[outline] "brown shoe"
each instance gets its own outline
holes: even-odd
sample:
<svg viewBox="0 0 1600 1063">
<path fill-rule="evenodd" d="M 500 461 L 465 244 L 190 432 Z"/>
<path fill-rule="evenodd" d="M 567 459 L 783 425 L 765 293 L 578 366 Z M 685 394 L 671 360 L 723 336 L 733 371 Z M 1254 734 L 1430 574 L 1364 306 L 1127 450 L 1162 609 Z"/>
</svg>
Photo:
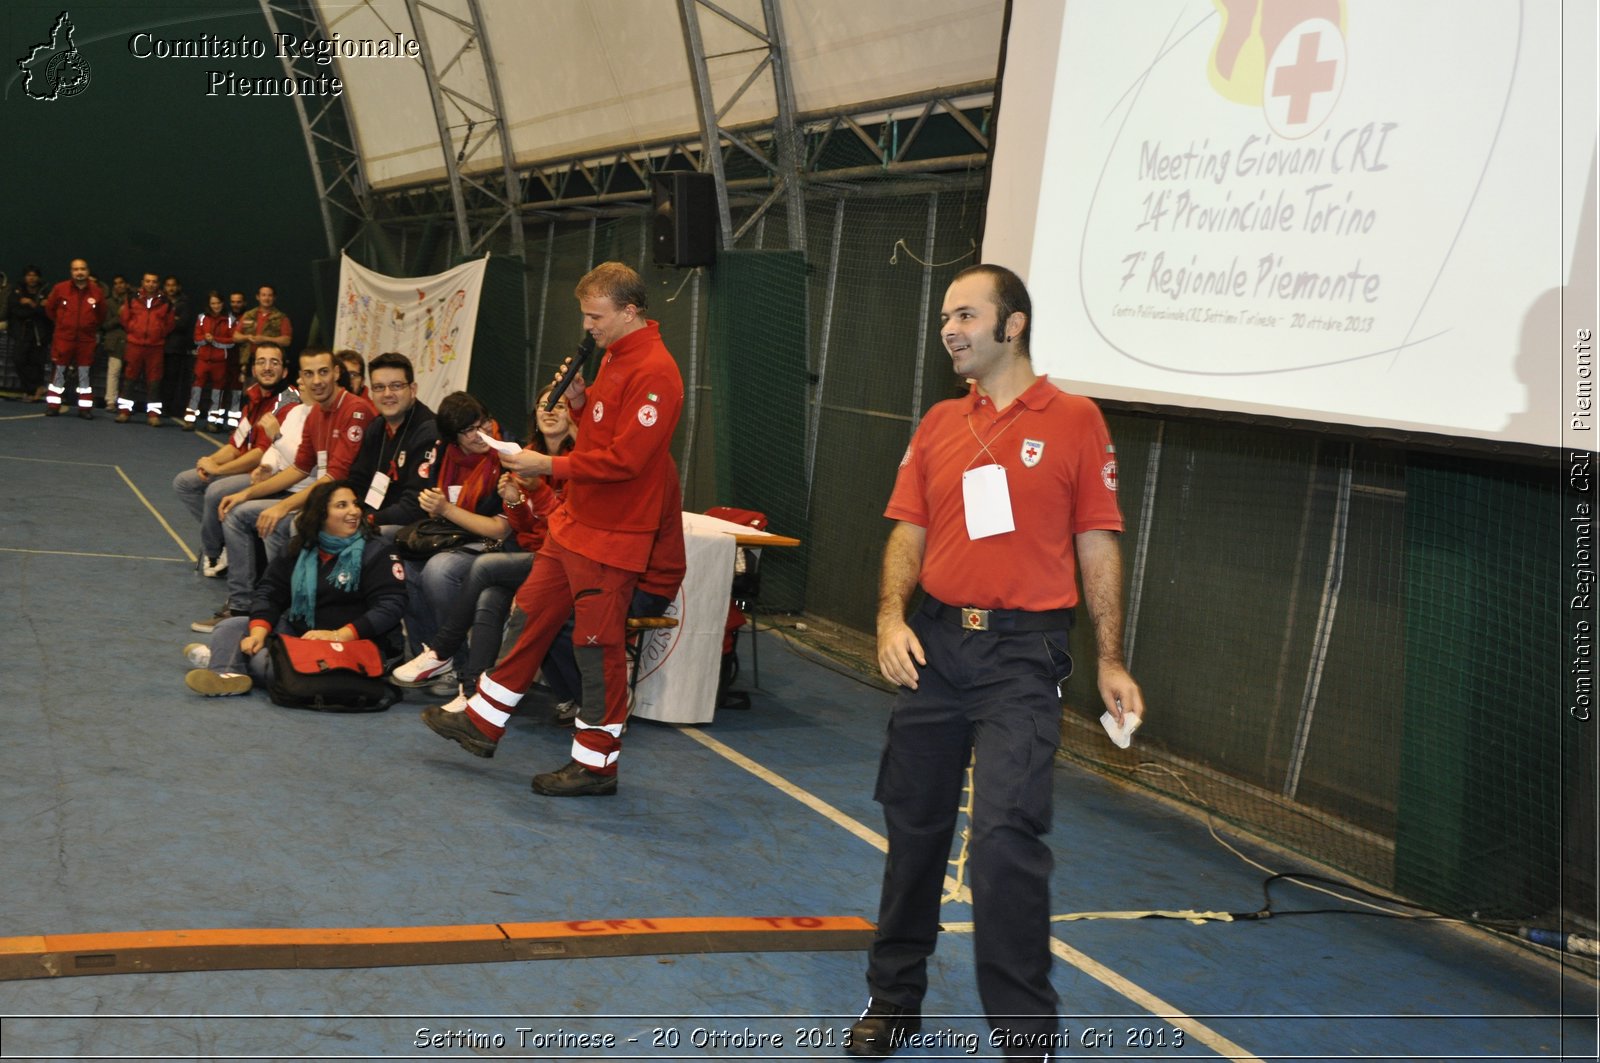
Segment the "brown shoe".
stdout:
<svg viewBox="0 0 1600 1063">
<path fill-rule="evenodd" d="M 532 791 L 543 795 L 561 797 L 596 796 L 614 796 L 617 791 L 617 774 L 603 775 L 593 772 L 574 760 L 555 771 L 534 776 L 531 782 Z"/>
<path fill-rule="evenodd" d="M 422 710 L 421 717 L 426 726 L 442 737 L 456 742 L 469 753 L 482 758 L 493 758 L 498 741 L 483 734 L 475 725 L 466 712 L 450 713 L 441 706 L 433 705 Z"/>
<path fill-rule="evenodd" d="M 157 428 L 161 426 L 161 418 L 157 415 L 153 413 L 147 414 L 147 423 L 150 427 Z"/>
<path fill-rule="evenodd" d="M 60 412 L 60 408 L 59 405 L 53 404 L 48 404 L 44 413 L 45 416 L 50 417 L 58 416 Z"/>
<path fill-rule="evenodd" d="M 130 412 L 123 410 L 118 412 L 115 418 L 115 423 L 120 424 L 124 424 L 129 422 L 131 418 Z"/>
<path fill-rule="evenodd" d="M 81 419 L 90 421 L 94 420 L 94 415 L 92 411 L 89 407 L 80 407 L 78 410 L 78 415 Z"/>
</svg>

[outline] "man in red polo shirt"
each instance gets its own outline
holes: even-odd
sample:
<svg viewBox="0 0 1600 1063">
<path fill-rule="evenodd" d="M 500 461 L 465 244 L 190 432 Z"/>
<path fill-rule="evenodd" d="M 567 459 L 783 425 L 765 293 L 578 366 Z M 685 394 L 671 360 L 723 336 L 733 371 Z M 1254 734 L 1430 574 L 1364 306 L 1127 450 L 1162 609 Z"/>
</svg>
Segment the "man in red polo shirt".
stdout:
<svg viewBox="0 0 1600 1063">
<path fill-rule="evenodd" d="M 875 792 L 884 809 L 889 844 L 876 937 L 868 955 L 868 1007 L 849 1032 L 848 1051 L 857 1056 L 887 1056 L 920 1028 L 920 1009 L 939 926 L 940 901 L 966 768 L 974 752 L 970 863 L 978 989 L 1006 1057 L 1039 1059 L 1060 1031 L 1050 979 L 1050 849 L 1042 839 L 1050 826 L 1052 772 L 1061 712 L 1059 686 L 1072 670 L 1067 648 L 1080 571 L 1095 631 L 1100 695 L 1117 720 L 1143 714 L 1142 693 L 1123 665 L 1121 587 L 1114 452 L 1103 418 L 1090 399 L 1064 393 L 1032 370 L 1029 352 L 1031 301 L 1019 277 L 1002 267 L 982 264 L 960 272 L 944 297 L 941 336 L 958 376 L 974 381 L 968 396 L 939 403 L 923 418 L 906 453 L 885 515 L 896 522 L 885 548 L 877 624 L 879 667 L 899 687 Z M 908 623 L 906 609 L 919 582 L 927 597 Z"/>
<path fill-rule="evenodd" d="M 66 385 L 66 370 L 69 365 L 76 367 L 78 414 L 83 419 L 92 420 L 93 394 L 90 382 L 90 371 L 96 351 L 100 326 L 107 310 L 105 293 L 91 278 L 87 261 L 78 257 L 70 262 L 70 279 L 58 283 L 51 289 L 45 304 L 46 313 L 54 325 L 50 357 L 55 367 L 53 380 L 47 391 L 46 416 L 57 416 L 61 411 Z"/>
<path fill-rule="evenodd" d="M 638 273 L 622 263 L 608 261 L 581 279 L 576 290 L 586 329 L 604 355 L 595 385 L 568 392 L 578 430 L 574 450 L 554 457 L 530 450 L 501 456 L 502 465 L 526 479 L 547 475 L 566 482 L 563 503 L 549 516 L 546 542 L 515 600 L 527 617 L 520 639 L 499 665 L 482 675 L 465 712 L 451 713 L 436 705 L 424 710 L 423 720 L 431 729 L 480 757 L 490 756 L 566 618 L 574 617 L 573 647 L 584 683 L 569 762 L 558 770 L 534 776 L 532 789 L 547 796 L 602 796 L 616 793 L 621 730 L 628 714 L 627 667 L 624 645 L 627 610 L 642 573 L 646 572 L 663 518 L 671 466 L 670 443 L 684 400 L 680 370 L 660 338 L 658 323 L 643 316 L 647 291 Z"/>
<path fill-rule="evenodd" d="M 267 543 L 269 557 L 279 553 L 292 534 L 292 516 L 300 510 L 315 483 L 346 479 L 367 431 L 377 423 L 377 411 L 370 401 L 345 389 L 342 368 L 329 350 L 309 347 L 300 353 L 298 387 L 302 402 L 312 405 L 293 465 L 223 499 L 218 508 L 223 521 L 236 505 L 260 499 L 268 499 L 315 475 L 316 481 L 262 509 L 256 520 L 256 533 Z"/>
</svg>

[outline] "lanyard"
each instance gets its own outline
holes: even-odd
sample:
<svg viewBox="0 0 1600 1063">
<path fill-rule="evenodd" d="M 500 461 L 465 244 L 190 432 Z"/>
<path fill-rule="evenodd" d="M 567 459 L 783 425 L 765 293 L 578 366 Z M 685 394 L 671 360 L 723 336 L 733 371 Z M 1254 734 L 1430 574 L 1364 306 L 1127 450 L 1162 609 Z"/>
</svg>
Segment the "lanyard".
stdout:
<svg viewBox="0 0 1600 1063">
<path fill-rule="evenodd" d="M 1011 414 L 1005 416 L 1004 423 L 1000 424 L 987 442 L 981 438 L 972 424 L 970 410 L 966 416 L 966 422 L 975 439 L 979 442 L 980 450 L 974 454 L 965 467 L 970 470 L 980 455 L 987 455 L 994 465 L 1002 464 L 989 449 L 990 444 L 994 443 L 1019 419 L 1024 408 L 1019 402 L 1016 408 Z"/>
</svg>

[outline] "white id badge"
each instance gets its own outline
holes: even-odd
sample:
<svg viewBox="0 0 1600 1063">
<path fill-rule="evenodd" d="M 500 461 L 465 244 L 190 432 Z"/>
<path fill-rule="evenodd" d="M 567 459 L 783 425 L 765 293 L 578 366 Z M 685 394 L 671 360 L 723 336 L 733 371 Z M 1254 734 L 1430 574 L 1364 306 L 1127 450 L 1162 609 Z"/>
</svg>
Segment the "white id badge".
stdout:
<svg viewBox="0 0 1600 1063">
<path fill-rule="evenodd" d="M 1013 531 L 1015 526 L 1010 503 L 1005 469 L 997 463 L 966 470 L 962 479 L 965 519 L 969 538 L 974 540 Z"/>
<path fill-rule="evenodd" d="M 382 508 L 383 502 L 390 480 L 386 473 L 380 472 L 374 472 L 364 503 L 369 508 L 375 510 Z"/>
</svg>

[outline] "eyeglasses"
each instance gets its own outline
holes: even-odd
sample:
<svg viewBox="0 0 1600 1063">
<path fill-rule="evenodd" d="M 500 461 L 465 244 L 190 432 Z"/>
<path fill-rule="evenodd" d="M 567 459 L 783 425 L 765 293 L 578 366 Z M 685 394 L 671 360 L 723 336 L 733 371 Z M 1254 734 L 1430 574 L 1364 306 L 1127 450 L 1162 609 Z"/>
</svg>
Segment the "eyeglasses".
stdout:
<svg viewBox="0 0 1600 1063">
<path fill-rule="evenodd" d="M 489 422 L 485 421 L 481 421 L 461 431 L 457 434 L 462 437 L 472 438 L 481 431 L 487 433 L 490 426 Z"/>
<path fill-rule="evenodd" d="M 369 385 L 369 390 L 374 393 L 380 393 L 391 392 L 400 393 L 412 386 L 410 383 L 403 382 L 387 384 L 373 383 Z"/>
</svg>

